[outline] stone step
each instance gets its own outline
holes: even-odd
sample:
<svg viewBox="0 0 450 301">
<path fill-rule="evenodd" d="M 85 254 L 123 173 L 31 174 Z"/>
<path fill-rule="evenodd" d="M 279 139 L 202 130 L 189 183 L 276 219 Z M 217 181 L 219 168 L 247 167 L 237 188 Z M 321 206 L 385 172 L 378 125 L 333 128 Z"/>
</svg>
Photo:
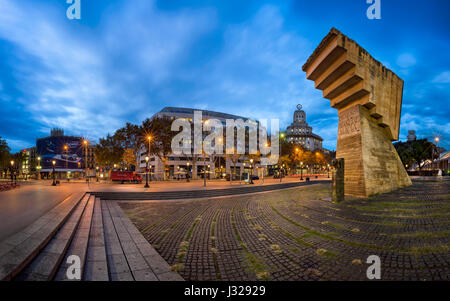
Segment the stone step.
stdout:
<svg viewBox="0 0 450 301">
<path fill-rule="evenodd" d="M 134 279 L 131 271 L 126 257 L 123 250 L 112 219 L 110 211 L 106 202 L 102 200 L 102 212 L 104 228 L 106 251 L 108 266 L 109 276 L 112 281 L 133 281 Z"/>
<path fill-rule="evenodd" d="M 43 281 L 48 280 L 66 281 L 71 280 L 104 281 L 183 281 L 182 277 L 171 271 L 167 263 L 148 242 L 114 201 L 102 200 L 93 195 L 80 193 L 70 196 L 34 223 L 6 240 L 0 244 L 3 254 L 0 260 L 1 264 L 2 279 L 24 281 L 39 280 Z M 70 279 L 67 275 L 68 268 L 74 263 L 70 261 L 72 255 L 76 255 L 80 260 L 79 279 Z"/>
<path fill-rule="evenodd" d="M 30 225 L 0 243 L 0 280 L 10 280 L 20 273 L 39 253 L 48 243 L 67 220 L 71 214 L 75 209 L 85 193 L 76 193 L 69 196 L 51 210 Z"/>
<path fill-rule="evenodd" d="M 89 199 L 89 195 L 85 195 L 74 210 L 73 212 L 64 224 L 51 240 L 33 260 L 15 279 L 22 281 L 45 280 L 51 280 L 57 271 L 75 234 Z"/>
<path fill-rule="evenodd" d="M 82 270 L 83 272 L 86 260 L 89 236 L 90 232 L 94 206 L 95 197 L 91 195 L 81 218 L 81 220 L 77 228 L 76 232 L 60 266 L 59 266 L 58 270 L 54 279 L 56 281 L 78 281 L 82 279 L 68 279 L 66 274 L 69 266 L 67 262 L 69 256 L 74 255 L 78 256 L 80 259 L 80 275 L 82 275 Z"/>
<path fill-rule="evenodd" d="M 104 203 L 108 209 L 121 246 L 134 280 L 139 281 L 183 281 L 183 278 L 178 274 L 176 272 L 170 271 L 170 267 L 167 262 L 163 259 L 143 236 L 119 207 L 115 201 L 104 201 Z M 109 230 L 110 224 L 107 224 L 108 230 Z"/>
<path fill-rule="evenodd" d="M 91 227 L 89 236 L 86 262 L 85 267 L 83 273 L 83 280 L 92 281 L 106 281 L 110 280 L 108 273 L 108 264 L 106 256 L 105 242 L 103 222 L 101 204 L 101 200 L 95 197 L 94 205 L 94 209 L 92 219 Z"/>
</svg>

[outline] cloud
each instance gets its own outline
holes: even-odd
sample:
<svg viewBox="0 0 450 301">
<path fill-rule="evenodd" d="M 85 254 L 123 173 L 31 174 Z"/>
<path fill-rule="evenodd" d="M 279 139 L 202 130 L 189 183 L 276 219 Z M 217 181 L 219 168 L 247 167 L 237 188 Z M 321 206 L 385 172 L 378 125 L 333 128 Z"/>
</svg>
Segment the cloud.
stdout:
<svg viewBox="0 0 450 301">
<path fill-rule="evenodd" d="M 114 11 L 114 17 L 106 18 L 94 29 L 80 26 L 75 22 L 60 17 L 61 12 L 37 2 L 18 4 L 14 1 L 0 0 L 0 10 L 2 14 L 0 21 L 0 42 L 10 45 L 15 51 L 4 54 L 11 59 L 11 74 L 16 94 L 14 106 L 10 107 L 23 117 L 22 122 L 37 124 L 29 133 L 20 132 L 20 138 L 32 142 L 38 136 L 43 134 L 38 129 L 43 129 L 47 134 L 52 127 L 61 127 L 69 130 L 70 134 L 86 136 L 95 139 L 115 130 L 126 121 L 140 122 L 137 116 L 146 111 L 148 115 L 160 106 L 153 106 L 149 94 L 176 72 L 178 63 L 188 51 L 191 43 L 214 26 L 215 17 L 211 10 L 182 11 L 175 13 L 165 13 L 157 10 L 152 1 L 124 1 L 122 9 Z M 13 132 L 2 127 L 0 133 L 14 139 Z"/>
<path fill-rule="evenodd" d="M 307 80 L 301 67 L 313 49 L 309 41 L 296 33 L 286 30 L 284 26 L 285 21 L 279 9 L 271 5 L 264 5 L 250 18 L 239 24 L 231 24 L 226 27 L 223 34 L 223 45 L 221 50 L 204 66 L 191 73 L 196 82 L 195 89 L 184 96 L 197 107 L 239 115 L 256 119 L 280 119 L 280 129 L 284 130 L 292 122 L 293 114 L 297 104 L 301 103 L 307 114 L 307 120 L 315 129 L 328 123 L 323 132 L 327 136 L 326 147 L 335 148 L 337 127 L 337 112 L 330 108 L 329 101 L 322 99 L 322 93 L 314 88 L 314 83 Z"/>
<path fill-rule="evenodd" d="M 445 71 L 436 76 L 432 81 L 434 83 L 441 84 L 445 84 L 450 83 L 450 71 Z"/>
<path fill-rule="evenodd" d="M 403 53 L 405 54 L 402 54 L 398 57 L 396 62 L 398 66 L 399 66 L 402 68 L 409 68 L 415 65 L 416 64 L 416 60 L 414 56 L 413 55 L 408 53 Z"/>
</svg>

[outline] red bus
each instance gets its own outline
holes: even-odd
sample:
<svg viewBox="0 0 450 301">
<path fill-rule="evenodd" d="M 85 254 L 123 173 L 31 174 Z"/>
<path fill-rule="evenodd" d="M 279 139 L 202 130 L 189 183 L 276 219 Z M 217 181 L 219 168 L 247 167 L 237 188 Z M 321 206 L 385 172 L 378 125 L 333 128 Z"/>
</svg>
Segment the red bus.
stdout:
<svg viewBox="0 0 450 301">
<path fill-rule="evenodd" d="M 135 171 L 112 171 L 111 174 L 111 180 L 114 181 L 119 181 L 122 183 L 126 182 L 137 183 L 142 183 L 142 177 L 134 172 Z"/>
</svg>

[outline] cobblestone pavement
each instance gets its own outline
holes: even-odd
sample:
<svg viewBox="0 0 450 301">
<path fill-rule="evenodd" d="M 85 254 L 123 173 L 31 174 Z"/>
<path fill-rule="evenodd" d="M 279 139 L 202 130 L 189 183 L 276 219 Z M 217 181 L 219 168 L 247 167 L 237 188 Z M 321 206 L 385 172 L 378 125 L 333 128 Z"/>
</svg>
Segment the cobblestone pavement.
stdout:
<svg viewBox="0 0 450 301">
<path fill-rule="evenodd" d="M 157 250 L 167 262 L 187 280 L 367 280 L 366 271 L 369 265 L 365 262 L 369 255 L 378 255 L 381 259 L 381 280 L 450 280 L 450 182 L 415 183 L 412 187 L 366 199 L 351 200 L 340 204 L 333 204 L 329 199 L 330 184 L 321 184 L 268 193 L 219 199 L 205 199 L 193 201 L 121 202 L 121 206 L 145 237 Z"/>
</svg>

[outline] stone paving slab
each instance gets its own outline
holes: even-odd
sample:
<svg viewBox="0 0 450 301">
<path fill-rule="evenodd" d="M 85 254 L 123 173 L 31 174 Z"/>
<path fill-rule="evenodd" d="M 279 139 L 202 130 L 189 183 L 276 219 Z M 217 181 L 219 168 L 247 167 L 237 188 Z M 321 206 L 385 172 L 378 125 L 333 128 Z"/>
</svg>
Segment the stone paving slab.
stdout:
<svg viewBox="0 0 450 301">
<path fill-rule="evenodd" d="M 84 271 L 84 275 L 83 280 L 94 281 L 109 281 L 108 270 L 108 264 L 106 258 L 105 241 L 103 229 L 103 220 L 102 215 L 101 202 L 99 198 L 95 198 L 94 209 L 92 218 L 91 233 L 89 237 L 87 253 L 87 259 Z"/>
<path fill-rule="evenodd" d="M 20 272 L 39 252 L 51 239 L 54 235 L 65 222 L 78 203 L 80 202 L 84 193 L 75 193 L 70 196 L 57 205 L 51 210 L 32 224 L 21 231 L 13 235 L 0 243 L 0 280 L 10 280 Z"/>
</svg>

